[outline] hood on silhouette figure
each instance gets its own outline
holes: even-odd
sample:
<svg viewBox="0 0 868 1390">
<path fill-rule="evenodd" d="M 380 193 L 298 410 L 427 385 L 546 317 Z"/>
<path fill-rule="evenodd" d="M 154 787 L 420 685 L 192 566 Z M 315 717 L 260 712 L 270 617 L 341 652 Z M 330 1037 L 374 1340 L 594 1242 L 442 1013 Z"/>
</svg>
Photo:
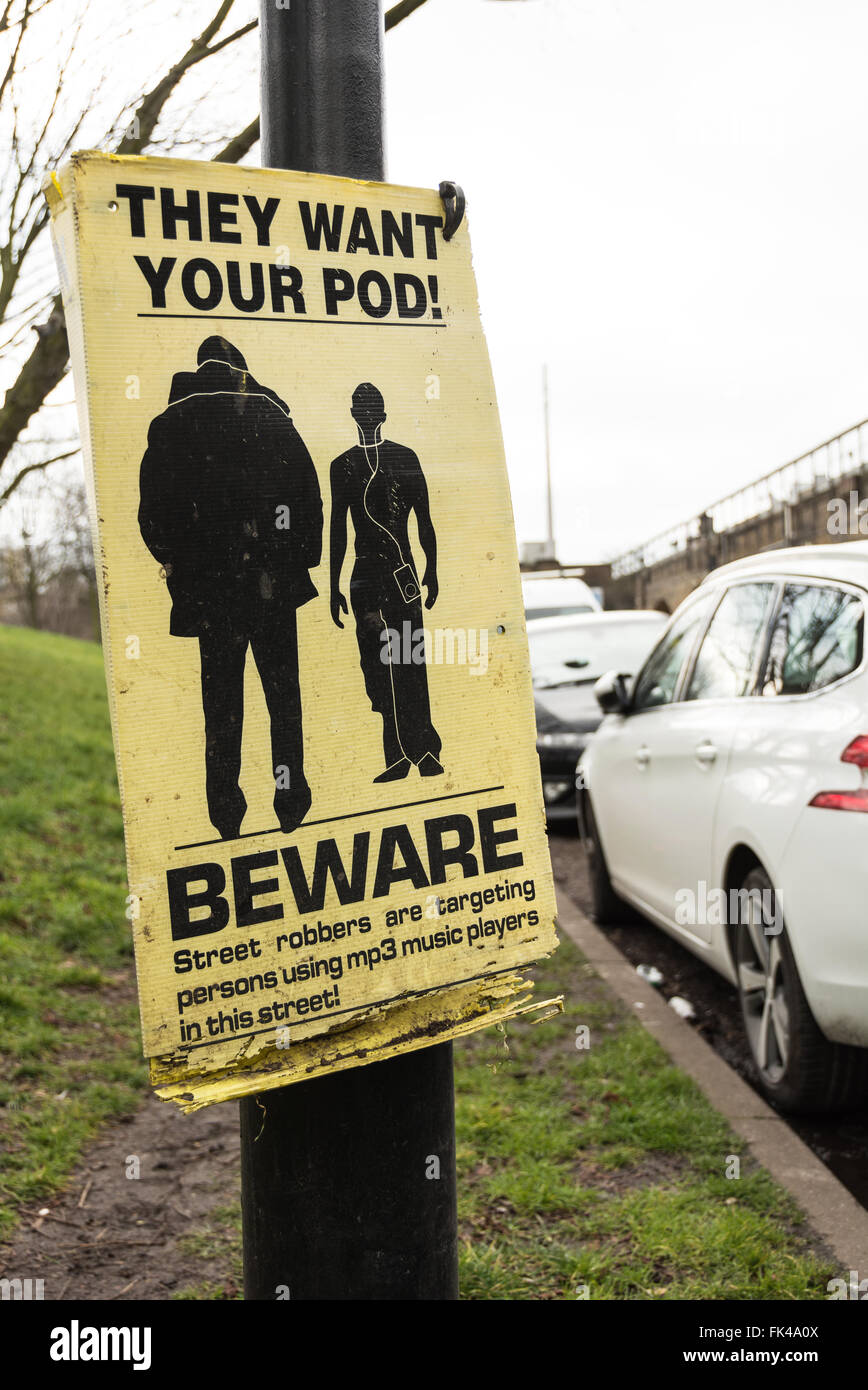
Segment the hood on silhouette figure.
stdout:
<svg viewBox="0 0 868 1390">
<path fill-rule="evenodd" d="M 289 417 L 289 407 L 274 391 L 258 382 L 248 371 L 246 360 L 240 351 L 226 339 L 216 334 L 204 339 L 198 350 L 197 357 L 198 369 L 194 372 L 178 372 L 173 377 L 168 399 L 170 406 L 193 395 L 232 394 L 266 397 Z"/>
</svg>

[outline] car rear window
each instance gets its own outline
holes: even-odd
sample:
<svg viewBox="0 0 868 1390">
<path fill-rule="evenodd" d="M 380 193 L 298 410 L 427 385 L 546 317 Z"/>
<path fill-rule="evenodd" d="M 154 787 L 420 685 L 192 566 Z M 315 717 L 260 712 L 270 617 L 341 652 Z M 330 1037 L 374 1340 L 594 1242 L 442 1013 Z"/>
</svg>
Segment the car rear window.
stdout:
<svg viewBox="0 0 868 1390">
<path fill-rule="evenodd" d="M 801 585 L 786 585 L 772 633 L 761 689 L 762 696 L 806 694 L 824 688 L 855 670 L 862 662 L 864 635 L 864 610 L 862 602 L 855 595 L 831 586 Z"/>
<path fill-rule="evenodd" d="M 575 624 L 542 631 L 529 623 L 528 635 L 533 684 L 537 689 L 551 689 L 560 686 L 587 684 L 595 681 L 611 669 L 626 675 L 633 675 L 639 668 L 664 624 L 662 614 L 659 623 L 653 620 L 627 621 L 611 621 L 603 614 L 595 616 L 592 622 Z"/>
</svg>

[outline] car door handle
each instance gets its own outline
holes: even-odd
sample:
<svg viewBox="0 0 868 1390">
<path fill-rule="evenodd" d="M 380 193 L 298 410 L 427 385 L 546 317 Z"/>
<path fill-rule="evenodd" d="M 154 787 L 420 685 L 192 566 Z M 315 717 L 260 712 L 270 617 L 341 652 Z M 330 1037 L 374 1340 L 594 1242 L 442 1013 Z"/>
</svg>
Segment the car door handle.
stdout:
<svg viewBox="0 0 868 1390">
<path fill-rule="evenodd" d="M 698 762 L 703 766 L 707 766 L 713 763 L 716 759 L 718 750 L 716 746 L 707 739 L 698 745 L 695 750 L 695 755 Z"/>
<path fill-rule="evenodd" d="M 635 761 L 640 768 L 644 768 L 648 766 L 651 757 L 649 749 L 645 745 L 641 745 L 635 754 Z"/>
</svg>

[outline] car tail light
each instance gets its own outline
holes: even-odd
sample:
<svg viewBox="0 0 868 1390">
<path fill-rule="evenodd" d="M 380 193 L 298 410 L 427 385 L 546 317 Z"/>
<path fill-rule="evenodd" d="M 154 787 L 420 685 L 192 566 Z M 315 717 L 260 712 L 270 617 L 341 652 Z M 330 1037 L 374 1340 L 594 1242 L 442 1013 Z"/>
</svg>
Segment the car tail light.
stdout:
<svg viewBox="0 0 868 1390">
<path fill-rule="evenodd" d="M 841 755 L 841 761 L 853 764 L 862 768 L 868 768 L 868 735 L 862 735 L 854 739 L 847 747 Z"/>
<path fill-rule="evenodd" d="M 819 792 L 808 804 L 813 807 L 868 813 L 868 790 L 862 789 L 853 792 L 831 791 Z"/>
<path fill-rule="evenodd" d="M 868 787 L 864 786 L 854 791 L 823 791 L 814 796 L 808 805 L 819 808 L 868 813 Z M 862 770 L 868 770 L 868 736 L 862 734 L 851 741 L 841 755 L 841 761 L 857 766 Z"/>
</svg>

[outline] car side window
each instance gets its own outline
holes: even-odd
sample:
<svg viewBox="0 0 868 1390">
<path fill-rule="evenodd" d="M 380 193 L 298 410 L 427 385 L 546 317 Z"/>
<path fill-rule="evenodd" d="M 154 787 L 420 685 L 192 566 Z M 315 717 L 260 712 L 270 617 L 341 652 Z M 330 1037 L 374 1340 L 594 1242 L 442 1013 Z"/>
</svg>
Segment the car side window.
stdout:
<svg viewBox="0 0 868 1390">
<path fill-rule="evenodd" d="M 634 688 L 630 709 L 636 712 L 672 702 L 682 667 L 691 653 L 696 635 L 707 617 L 711 601 L 711 596 L 690 605 L 676 617 L 638 675 Z"/>
<path fill-rule="evenodd" d="M 696 700 L 737 698 L 749 694 L 765 628 L 765 621 L 769 603 L 774 587 L 772 583 L 735 584 L 723 597 L 704 637 L 696 659 L 685 699 Z"/>
<path fill-rule="evenodd" d="M 772 634 L 761 690 L 763 696 L 797 695 L 819 690 L 855 670 L 862 661 L 864 637 L 864 606 L 855 595 L 831 586 L 792 584 L 786 586 Z"/>
</svg>

